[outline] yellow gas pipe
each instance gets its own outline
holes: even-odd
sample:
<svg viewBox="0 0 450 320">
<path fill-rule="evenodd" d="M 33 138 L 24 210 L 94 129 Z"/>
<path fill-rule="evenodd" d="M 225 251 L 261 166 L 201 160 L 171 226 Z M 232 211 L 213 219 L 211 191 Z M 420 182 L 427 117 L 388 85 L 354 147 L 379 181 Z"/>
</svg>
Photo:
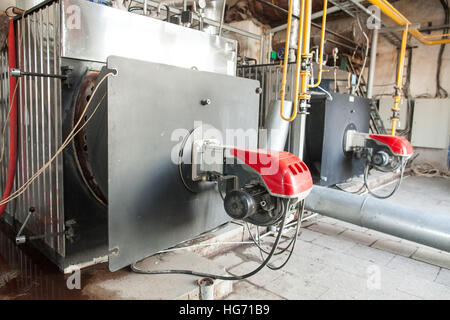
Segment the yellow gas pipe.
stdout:
<svg viewBox="0 0 450 320">
<path fill-rule="evenodd" d="M 318 78 L 317 82 L 313 85 L 308 85 L 309 78 L 311 75 L 310 71 L 302 69 L 302 63 L 304 59 L 308 59 L 312 57 L 309 51 L 310 31 L 312 0 L 301 0 L 299 31 L 297 50 L 296 72 L 294 97 L 293 111 L 290 118 L 286 118 L 283 113 L 283 107 L 284 103 L 288 64 L 288 54 L 290 38 L 293 4 L 293 0 L 291 0 L 289 5 L 288 16 L 286 39 L 284 60 L 282 65 L 283 73 L 280 94 L 281 94 L 280 115 L 283 120 L 291 122 L 295 119 L 298 112 L 298 99 L 310 99 L 308 88 L 319 86 L 321 81 L 323 69 L 323 58 L 325 31 L 327 6 L 327 0 L 324 1 L 324 5 L 322 23 L 322 28 L 320 48 L 320 62 Z"/>
<path fill-rule="evenodd" d="M 395 87 L 394 106 L 392 109 L 393 113 L 392 120 L 392 128 L 391 135 L 394 136 L 396 135 L 396 131 L 397 123 L 399 120 L 399 114 L 400 110 L 399 105 L 401 100 L 403 85 L 403 76 L 404 64 L 406 52 L 408 33 L 408 25 L 405 25 L 405 28 L 402 33 L 402 37 L 401 46 L 398 65 L 397 76 L 396 86 Z"/>
<path fill-rule="evenodd" d="M 298 37 L 297 53 L 296 60 L 296 76 L 295 81 L 294 102 L 293 109 L 294 107 L 294 112 L 291 118 L 286 121 L 293 121 L 298 113 L 298 100 L 297 96 L 299 91 L 300 84 L 300 80 L 299 75 L 301 71 L 301 56 L 303 45 L 302 41 L 305 24 L 305 19 L 304 21 L 305 13 L 305 0 L 301 0 L 300 19 Z M 285 120 L 287 119 L 282 118 Z"/>
<path fill-rule="evenodd" d="M 291 122 L 296 116 L 298 112 L 295 108 L 292 115 L 290 118 L 285 118 L 283 112 L 286 90 L 286 84 L 288 64 L 288 58 L 290 39 L 291 26 L 292 18 L 293 4 L 294 0 L 290 0 L 289 4 L 286 36 L 285 47 L 284 59 L 282 67 L 283 71 L 282 78 L 280 94 L 281 95 L 280 108 L 280 114 L 283 120 Z"/>
<path fill-rule="evenodd" d="M 310 86 L 308 87 L 312 88 L 315 88 L 319 86 L 321 82 L 323 70 L 323 56 L 325 37 L 327 8 L 327 4 L 328 0 L 324 0 L 323 14 L 322 21 L 321 37 L 320 44 L 319 71 L 318 70 L 317 82 Z"/>
<path fill-rule="evenodd" d="M 448 34 L 428 36 L 425 36 L 416 29 L 409 29 L 411 22 L 386 0 L 368 0 L 373 4 L 378 7 L 381 11 L 398 24 L 405 27 L 402 34 L 402 40 L 397 75 L 397 79 L 395 88 L 394 105 L 392 109 L 393 113 L 392 122 L 392 136 L 395 136 L 396 132 L 396 127 L 398 120 L 399 110 L 399 105 L 401 98 L 402 90 L 403 70 L 405 58 L 408 32 L 419 41 L 426 45 L 446 44 L 450 43 L 450 39 L 427 40 L 429 39 L 439 37 L 439 36 L 444 37 L 448 36 Z"/>
<path fill-rule="evenodd" d="M 296 63 L 301 64 L 306 64 L 307 60 L 313 56 L 309 51 L 310 36 L 311 24 L 311 18 L 312 0 L 306 0 L 305 7 L 305 14 L 304 19 L 305 25 L 303 29 L 302 42 L 301 59 Z M 296 102 L 300 99 L 309 100 L 311 96 L 308 91 L 308 84 L 311 73 L 307 67 L 303 66 L 300 71 L 301 84 L 300 87 L 300 93 L 297 91 L 295 96 L 297 97 Z"/>
</svg>

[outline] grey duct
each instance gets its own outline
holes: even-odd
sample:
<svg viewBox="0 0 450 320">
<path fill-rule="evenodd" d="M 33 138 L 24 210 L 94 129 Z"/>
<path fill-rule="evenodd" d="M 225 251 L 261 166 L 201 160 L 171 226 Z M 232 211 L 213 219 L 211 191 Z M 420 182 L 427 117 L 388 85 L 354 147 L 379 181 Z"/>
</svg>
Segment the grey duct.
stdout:
<svg viewBox="0 0 450 320">
<path fill-rule="evenodd" d="M 260 141 L 259 148 L 280 151 L 284 151 L 289 130 L 289 123 L 280 117 L 280 110 L 281 100 L 272 100 L 269 105 L 266 116 L 265 121 L 265 126 L 267 130 L 267 137 L 261 137 L 259 141 Z M 292 113 L 292 101 L 285 100 L 283 111 L 284 116 L 288 118 Z"/>
<path fill-rule="evenodd" d="M 368 75 L 367 98 L 372 99 L 373 93 L 374 76 L 375 72 L 376 61 L 376 57 L 378 38 L 378 30 L 376 27 L 373 31 L 372 36 L 371 50 L 370 57 L 370 62 L 368 74 Z"/>
<path fill-rule="evenodd" d="M 295 51 L 297 48 L 299 33 L 299 20 L 297 19 L 292 19 L 291 26 L 290 34 L 289 53 L 289 60 L 290 62 L 294 62 L 296 60 L 296 56 Z M 299 15 L 300 17 L 300 0 L 292 0 L 293 2 L 293 15 L 298 17 Z"/>
<path fill-rule="evenodd" d="M 314 186 L 312 191 L 306 200 L 306 209 L 320 214 L 326 216 L 378 231 L 448 252 L 450 252 L 450 218 L 445 215 L 433 212 L 425 212 L 415 209 L 393 204 L 385 201 L 361 196 L 319 186 Z"/>
</svg>

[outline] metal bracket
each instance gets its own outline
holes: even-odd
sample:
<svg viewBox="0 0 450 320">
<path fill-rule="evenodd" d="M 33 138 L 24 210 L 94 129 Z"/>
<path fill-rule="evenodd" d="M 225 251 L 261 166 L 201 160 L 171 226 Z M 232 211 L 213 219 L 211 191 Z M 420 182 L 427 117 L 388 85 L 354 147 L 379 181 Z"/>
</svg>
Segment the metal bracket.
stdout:
<svg viewBox="0 0 450 320">
<path fill-rule="evenodd" d="M 22 233 L 30 218 L 32 214 L 34 214 L 36 210 L 35 209 L 34 207 L 29 207 L 29 212 L 23 223 L 16 236 L 16 244 L 22 244 L 26 242 L 28 240 L 32 240 L 43 239 L 49 237 L 53 237 L 61 235 L 63 235 L 67 232 L 65 231 L 53 233 L 49 233 L 40 235 L 30 236 L 22 235 Z"/>
<path fill-rule="evenodd" d="M 406 26 L 400 26 L 396 27 L 385 27 L 378 29 L 380 33 L 388 33 L 401 31 L 405 30 Z M 420 29 L 420 24 L 412 24 L 408 26 L 408 30 Z"/>
<path fill-rule="evenodd" d="M 67 75 L 54 74 L 50 74 L 31 72 L 23 71 L 19 69 L 11 68 L 10 72 L 11 76 L 15 77 L 30 76 L 42 77 L 57 78 L 64 80 L 68 79 L 67 78 Z"/>
</svg>

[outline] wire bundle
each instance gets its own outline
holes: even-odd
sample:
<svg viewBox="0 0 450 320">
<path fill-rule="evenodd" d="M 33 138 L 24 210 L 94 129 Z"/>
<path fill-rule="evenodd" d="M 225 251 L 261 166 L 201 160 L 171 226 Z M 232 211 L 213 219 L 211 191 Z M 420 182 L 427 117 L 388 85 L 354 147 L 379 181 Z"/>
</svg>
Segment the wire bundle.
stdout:
<svg viewBox="0 0 450 320">
<path fill-rule="evenodd" d="M 248 278 L 256 274 L 266 266 L 273 270 L 281 269 L 289 260 L 292 255 L 299 232 L 301 222 L 301 218 L 303 215 L 305 201 L 303 200 L 300 207 L 300 213 L 297 219 L 297 223 L 295 236 L 291 240 L 289 245 L 285 248 L 279 249 L 279 245 L 282 234 L 285 230 L 287 214 L 291 205 L 290 199 L 283 199 L 284 205 L 284 212 L 281 220 L 278 225 L 279 231 L 270 252 L 262 249 L 259 242 L 258 244 L 251 233 L 250 234 L 254 242 L 258 247 L 261 250 L 262 263 L 254 270 L 246 274 L 238 276 L 225 276 L 206 273 L 198 272 L 191 270 L 145 270 L 137 268 L 135 262 L 131 266 L 131 270 L 136 273 L 149 275 L 166 274 L 183 274 L 203 277 L 207 277 L 215 279 L 236 281 Z M 275 267 L 269 264 L 270 261 L 274 255 L 280 254 L 288 250 L 290 247 L 291 249 L 289 255 L 281 265 Z M 269 255 L 264 259 L 262 255 L 263 251 Z"/>
<path fill-rule="evenodd" d="M 425 163 L 416 164 L 412 164 L 411 168 L 415 175 L 420 176 L 428 177 L 430 178 L 435 177 L 439 177 L 450 178 L 450 171 L 445 172 L 441 171 L 431 164 L 427 162 L 423 162 Z"/>
</svg>

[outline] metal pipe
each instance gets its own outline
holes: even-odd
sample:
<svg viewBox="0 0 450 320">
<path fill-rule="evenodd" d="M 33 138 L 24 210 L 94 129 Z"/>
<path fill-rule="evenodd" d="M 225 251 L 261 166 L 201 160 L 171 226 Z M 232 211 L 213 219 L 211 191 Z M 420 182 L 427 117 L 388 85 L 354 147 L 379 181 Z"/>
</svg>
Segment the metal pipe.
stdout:
<svg viewBox="0 0 450 320">
<path fill-rule="evenodd" d="M 291 121 L 295 118 L 296 114 L 296 110 L 294 107 L 294 115 L 290 118 L 285 118 L 284 115 L 284 110 L 283 110 L 286 92 L 286 85 L 288 66 L 288 55 L 290 44 L 290 36 L 291 24 L 292 20 L 293 0 L 289 0 L 289 6 L 287 26 L 285 45 L 285 50 L 284 59 L 282 67 L 283 69 L 281 85 L 280 96 L 280 116 L 286 121 Z"/>
<path fill-rule="evenodd" d="M 314 20 L 323 16 L 324 10 L 316 12 L 311 16 L 312 20 Z M 328 9 L 328 14 L 331 14 L 337 12 L 341 10 L 341 8 L 337 6 L 334 6 Z M 362 2 L 365 0 L 352 0 L 353 3 L 357 3 Z"/>
<path fill-rule="evenodd" d="M 369 0 L 372 4 L 376 6 L 385 14 L 395 22 L 400 25 L 411 25 L 412 23 L 394 7 L 386 0 Z M 427 39 L 421 32 L 416 29 L 412 29 L 408 31 L 411 35 L 424 44 L 428 45 L 445 44 L 450 43 L 450 39 L 431 40 L 427 40 Z"/>
<path fill-rule="evenodd" d="M 358 44 L 354 41 L 342 35 L 330 30 L 325 28 L 325 32 L 337 37 L 352 44 L 356 45 Z M 278 26 L 271 29 L 265 32 L 265 34 L 272 34 L 281 31 L 286 30 L 287 26 L 287 24 L 283 24 L 283 25 Z M 257 1 L 267 5 L 282 12 L 287 14 L 289 12 L 288 11 L 282 8 L 267 2 L 268 1 L 261 0 L 257 0 Z M 311 26 L 316 28 L 321 29 L 321 25 L 311 22 Z M 331 7 L 333 8 L 327 9 L 327 14 L 329 14 L 332 12 L 328 12 L 332 9 L 336 7 Z M 300 19 L 300 17 L 295 15 L 291 15 L 296 19 Z"/>
<path fill-rule="evenodd" d="M 297 121 L 299 121 L 299 142 L 297 155 L 302 161 L 304 157 L 305 142 L 306 120 L 306 118 L 307 114 L 305 113 L 300 113 L 299 118 Z M 307 102 L 303 102 L 301 103 L 305 103 Z"/>
<path fill-rule="evenodd" d="M 320 84 L 322 79 L 323 67 L 323 60 L 325 41 L 325 36 L 327 8 L 327 0 L 324 0 L 324 5 L 323 9 L 324 13 L 322 21 L 321 35 L 319 55 L 320 55 L 319 60 L 319 67 L 317 81 L 312 85 L 308 87 L 314 88 L 318 87 Z"/>
<path fill-rule="evenodd" d="M 146 16 L 148 11 L 148 4 L 147 0 L 144 0 L 143 14 Z"/>
<path fill-rule="evenodd" d="M 302 53 L 301 55 L 302 59 L 301 63 L 305 62 L 306 66 L 310 63 L 306 63 L 312 58 L 312 54 L 310 52 L 310 44 L 311 22 L 312 4 L 312 0 L 306 0 L 305 5 L 305 18 L 303 31 L 302 44 Z M 310 95 L 308 89 L 309 80 L 311 76 L 311 72 L 307 69 L 300 71 L 301 84 L 300 85 L 300 93 L 297 99 L 310 100 Z"/>
<path fill-rule="evenodd" d="M 305 209 L 326 216 L 378 231 L 438 249 L 450 252 L 450 219 L 445 215 L 432 212 L 425 212 L 415 209 L 394 204 L 381 200 L 361 196 L 319 186 L 314 186 L 311 193 L 306 199 L 306 205 Z"/>
<path fill-rule="evenodd" d="M 403 83 L 403 78 L 404 64 L 406 52 L 408 33 L 408 26 L 406 24 L 405 29 L 402 33 L 402 40 L 399 58 L 397 74 L 397 79 L 395 88 L 394 105 L 392 109 L 393 114 L 392 119 L 392 128 L 391 135 L 394 136 L 396 135 L 396 131 L 397 123 L 399 120 L 400 106 L 399 108 L 402 95 Z"/>
<path fill-rule="evenodd" d="M 226 0 L 223 0 L 223 5 L 222 9 L 221 18 L 219 29 L 219 31 L 218 35 L 221 36 L 222 34 L 223 26 L 224 24 L 226 3 Z"/>
<path fill-rule="evenodd" d="M 303 42 L 305 23 L 305 4 L 306 4 L 305 0 L 301 0 L 301 11 L 300 24 L 298 27 L 298 36 L 297 40 L 298 42 L 297 46 L 296 69 L 295 83 L 294 98 L 294 103 L 293 112 L 291 118 L 286 119 L 282 116 L 283 119 L 290 122 L 290 121 L 294 120 L 297 114 L 298 110 L 298 95 L 300 87 L 300 79 L 299 75 L 301 71 L 301 61 L 302 57 L 301 54 L 303 50 Z"/>
<path fill-rule="evenodd" d="M 290 33 L 291 31 L 291 39 L 290 46 L 288 54 L 289 54 L 289 62 L 291 62 L 296 61 L 295 56 L 295 52 L 298 47 L 299 32 L 299 24 L 301 20 L 301 17 L 299 22 L 299 19 L 293 19 L 291 28 Z M 300 14 L 301 8 L 301 4 L 302 0 L 292 0 L 293 2 L 293 10 L 292 12 L 293 16 L 299 16 Z"/>
<path fill-rule="evenodd" d="M 370 62 L 368 74 L 367 98 L 372 99 L 373 93 L 374 76 L 375 72 L 376 62 L 376 57 L 378 38 L 378 28 L 374 28 L 372 34 L 371 50 L 370 57 Z"/>
<path fill-rule="evenodd" d="M 225 30 L 248 37 L 253 39 L 260 40 L 260 35 L 253 33 L 237 28 L 230 26 L 226 24 L 223 24 L 222 28 Z M 215 27 L 219 27 L 220 26 L 220 22 L 211 19 L 205 18 L 203 18 L 203 22 Z M 181 14 L 182 10 L 175 8 L 174 8 L 169 5 L 168 4 L 169 12 L 172 13 L 177 14 Z M 147 0 L 148 5 L 153 6 L 151 7 L 157 8 L 159 4 L 160 3 L 153 0 Z M 143 0 L 134 0 L 135 2 L 143 4 Z M 200 20 L 199 17 L 195 16 L 194 15 L 194 19 L 198 21 Z"/>
</svg>

